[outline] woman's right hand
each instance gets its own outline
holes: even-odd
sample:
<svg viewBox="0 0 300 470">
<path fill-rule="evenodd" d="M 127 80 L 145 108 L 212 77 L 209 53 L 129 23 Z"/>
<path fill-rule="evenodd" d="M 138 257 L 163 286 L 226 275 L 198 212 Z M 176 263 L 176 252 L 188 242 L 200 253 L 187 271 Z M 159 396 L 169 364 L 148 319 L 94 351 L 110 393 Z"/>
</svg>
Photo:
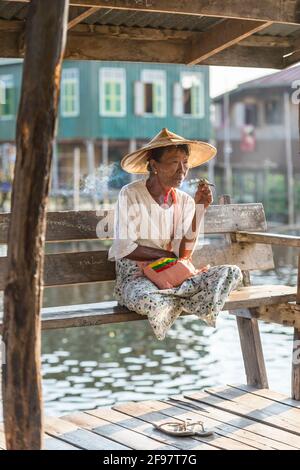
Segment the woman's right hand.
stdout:
<svg viewBox="0 0 300 470">
<path fill-rule="evenodd" d="M 196 204 L 203 204 L 206 210 L 213 201 L 213 195 L 210 186 L 204 183 L 200 183 L 196 191 L 194 198 Z"/>
</svg>

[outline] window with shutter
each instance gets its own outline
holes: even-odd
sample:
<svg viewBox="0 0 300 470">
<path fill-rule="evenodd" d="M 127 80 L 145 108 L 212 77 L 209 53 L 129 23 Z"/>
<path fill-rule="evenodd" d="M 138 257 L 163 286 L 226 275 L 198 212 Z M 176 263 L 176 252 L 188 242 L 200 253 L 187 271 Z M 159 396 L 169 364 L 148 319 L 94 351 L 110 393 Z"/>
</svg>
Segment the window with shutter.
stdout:
<svg viewBox="0 0 300 470">
<path fill-rule="evenodd" d="M 181 75 L 181 79 L 180 83 L 182 88 L 182 115 L 185 115 L 193 117 L 203 118 L 205 113 L 205 98 L 204 91 L 203 74 L 196 72 L 183 72 Z"/>
<path fill-rule="evenodd" d="M 144 101 L 143 104 L 143 109 L 141 114 L 162 117 L 166 116 L 166 76 L 165 71 L 155 70 L 151 70 L 143 69 L 141 75 L 141 82 L 143 90 L 142 91 Z"/>
<path fill-rule="evenodd" d="M 75 68 L 69 68 L 63 70 L 62 74 L 61 87 L 61 115 L 64 117 L 74 117 L 79 116 L 80 108 L 79 101 L 80 103 L 79 90 L 79 70 Z"/>
<path fill-rule="evenodd" d="M 0 109 L 0 118 L 4 120 L 12 119 L 14 115 L 14 101 L 15 95 L 14 82 L 13 75 L 0 75 L 0 86 L 1 90 Z"/>
<path fill-rule="evenodd" d="M 126 73 L 125 69 L 119 68 L 112 68 L 104 67 L 99 70 L 99 112 L 101 116 L 121 117 L 126 115 Z"/>
</svg>

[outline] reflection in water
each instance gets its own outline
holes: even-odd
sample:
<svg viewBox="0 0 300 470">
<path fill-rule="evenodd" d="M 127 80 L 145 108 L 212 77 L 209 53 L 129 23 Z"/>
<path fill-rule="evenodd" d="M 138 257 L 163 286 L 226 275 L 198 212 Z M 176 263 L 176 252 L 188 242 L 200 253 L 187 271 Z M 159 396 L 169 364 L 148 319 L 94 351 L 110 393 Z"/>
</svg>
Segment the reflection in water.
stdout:
<svg viewBox="0 0 300 470">
<path fill-rule="evenodd" d="M 45 407 L 48 414 L 59 414 L 98 407 L 111 405 L 117 401 L 141 400 L 154 398 L 158 399 L 188 390 L 199 390 L 206 387 L 230 383 L 241 383 L 245 381 L 242 359 L 235 319 L 223 312 L 219 317 L 216 330 L 206 326 L 198 320 L 187 318 L 178 319 L 166 338 L 162 343 L 155 339 L 149 326 L 146 321 L 90 327 L 48 331 L 43 333 L 42 351 L 44 392 Z M 273 389 L 289 393 L 292 349 L 292 329 L 260 323 L 262 338 L 270 384 Z M 45 289 L 44 306 L 97 301 L 112 298 L 113 282 L 112 283 Z M 295 250 L 275 247 L 274 251 L 276 264 L 276 270 L 252 274 L 253 282 L 257 284 L 296 284 L 296 263 Z"/>
</svg>

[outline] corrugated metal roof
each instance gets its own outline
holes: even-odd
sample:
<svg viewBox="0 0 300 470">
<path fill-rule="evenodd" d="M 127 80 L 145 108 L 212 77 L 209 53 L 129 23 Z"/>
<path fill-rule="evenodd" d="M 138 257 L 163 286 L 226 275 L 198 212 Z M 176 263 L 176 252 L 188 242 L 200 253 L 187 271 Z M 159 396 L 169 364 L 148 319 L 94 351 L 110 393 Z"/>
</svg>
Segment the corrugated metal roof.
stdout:
<svg viewBox="0 0 300 470">
<path fill-rule="evenodd" d="M 256 33 L 256 35 L 262 36 L 266 35 L 270 35 L 282 37 L 287 37 L 299 36 L 300 32 L 300 25 L 275 24 L 274 24 Z"/>
<path fill-rule="evenodd" d="M 82 23 L 91 24 L 107 25 L 157 28 L 192 31 L 205 31 L 214 25 L 225 20 L 221 18 L 203 17 L 192 15 L 170 14 L 166 13 L 125 10 L 119 10 L 107 8 L 100 8 L 98 12 L 85 19 Z M 0 0 L 0 19 L 13 20 L 24 20 L 26 17 L 28 5 L 21 2 L 11 2 Z M 283 37 L 291 37 L 300 36 L 300 25 L 275 24 L 255 34 L 258 35 L 271 35 Z M 84 7 L 70 6 L 70 20 L 82 13 L 87 9 Z"/>
<path fill-rule="evenodd" d="M 86 19 L 82 23 L 93 24 L 112 25 L 134 27 L 143 27 L 158 28 L 179 30 L 198 31 L 204 31 L 214 25 L 223 21 L 222 18 L 201 17 L 192 15 L 174 15 L 166 13 L 145 12 L 137 11 L 131 11 L 107 9 L 102 9 L 97 12 Z"/>
<path fill-rule="evenodd" d="M 242 83 L 236 88 L 229 92 L 230 94 L 235 95 L 246 90 L 251 90 L 261 88 L 284 87 L 291 88 L 292 84 L 295 80 L 300 80 L 300 64 L 281 71 L 269 74 L 259 78 L 255 79 Z M 214 101 L 219 101 L 225 94 L 221 94 L 214 98 Z"/>
<path fill-rule="evenodd" d="M 239 85 L 238 90 L 252 88 L 264 87 L 283 86 L 291 86 L 292 82 L 300 79 L 300 65 L 294 66 L 284 70 L 277 72 L 243 83 Z"/>
<path fill-rule="evenodd" d="M 85 19 L 82 23 L 89 24 L 110 25 L 114 26 L 143 27 L 193 31 L 204 31 L 210 28 L 210 27 L 223 21 L 223 18 L 202 17 L 191 15 L 182 15 L 178 14 L 174 15 L 166 13 L 147 12 L 127 10 L 120 10 L 105 8 L 100 8 L 98 12 Z M 0 0 L 0 19 L 13 20 L 22 20 L 26 17 L 28 6 L 21 2 L 9 2 Z M 75 7 L 71 6 L 69 16 L 71 20 L 87 10 L 83 7 Z"/>
</svg>

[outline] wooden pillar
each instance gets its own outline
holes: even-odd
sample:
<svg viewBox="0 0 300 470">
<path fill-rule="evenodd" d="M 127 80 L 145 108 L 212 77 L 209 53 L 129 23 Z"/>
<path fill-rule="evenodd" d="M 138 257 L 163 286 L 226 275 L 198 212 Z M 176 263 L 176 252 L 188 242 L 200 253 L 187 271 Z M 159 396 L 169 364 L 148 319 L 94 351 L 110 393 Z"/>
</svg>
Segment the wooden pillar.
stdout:
<svg viewBox="0 0 300 470">
<path fill-rule="evenodd" d="M 284 94 L 284 114 L 285 136 L 285 141 L 286 163 L 286 177 L 287 187 L 288 209 L 288 224 L 293 225 L 295 221 L 294 186 L 294 174 L 293 167 L 292 148 L 292 144 L 290 106 L 290 97 L 289 92 L 286 91 Z"/>
<path fill-rule="evenodd" d="M 292 397 L 296 400 L 300 400 L 300 329 L 294 328 L 294 346 L 293 351 L 292 374 Z M 296 303 L 300 305 L 300 254 L 298 260 L 298 273 L 297 292 Z"/>
<path fill-rule="evenodd" d="M 95 178 L 95 144 L 94 140 L 90 139 L 86 141 L 87 165 L 88 163 L 88 176 L 92 178 Z M 93 209 L 96 209 L 97 205 L 97 198 L 96 191 L 94 190 L 91 198 L 92 198 Z"/>
<path fill-rule="evenodd" d="M 235 312 L 236 316 L 244 364 L 247 381 L 247 384 L 260 388 L 268 388 L 268 382 L 265 365 L 261 341 L 258 323 L 256 319 L 251 317 L 251 308 L 249 312 L 245 311 Z M 251 284 L 250 275 L 249 271 L 243 271 L 243 284 L 246 286 Z M 231 200 L 229 195 L 223 195 L 220 199 L 220 204 L 230 204 Z M 232 243 L 233 239 L 230 234 L 225 236 L 228 243 Z"/>
<path fill-rule="evenodd" d="M 17 122 L 17 154 L 12 196 L 12 212 L 10 222 L 8 244 L 8 267 L 4 300 L 4 321 L 3 336 L 6 352 L 6 362 L 3 366 L 3 392 L 6 444 L 8 449 L 40 449 L 42 445 L 42 407 L 40 361 L 40 309 L 42 302 L 43 280 L 43 261 L 46 211 L 54 134 L 58 105 L 61 68 L 65 43 L 68 12 L 68 0 L 58 0 L 51 2 L 32 0 L 29 5 L 28 17 L 26 23 L 25 50 L 21 96 Z"/>
<path fill-rule="evenodd" d="M 80 150 L 79 146 L 74 148 L 73 159 L 73 209 L 78 212 L 80 205 Z"/>
<path fill-rule="evenodd" d="M 104 137 L 102 140 L 102 156 L 103 174 L 106 175 L 108 174 L 109 156 L 109 142 L 108 138 Z M 104 205 L 108 204 L 109 203 L 108 190 L 108 182 L 106 178 L 105 179 L 103 185 L 103 201 Z"/>
</svg>

